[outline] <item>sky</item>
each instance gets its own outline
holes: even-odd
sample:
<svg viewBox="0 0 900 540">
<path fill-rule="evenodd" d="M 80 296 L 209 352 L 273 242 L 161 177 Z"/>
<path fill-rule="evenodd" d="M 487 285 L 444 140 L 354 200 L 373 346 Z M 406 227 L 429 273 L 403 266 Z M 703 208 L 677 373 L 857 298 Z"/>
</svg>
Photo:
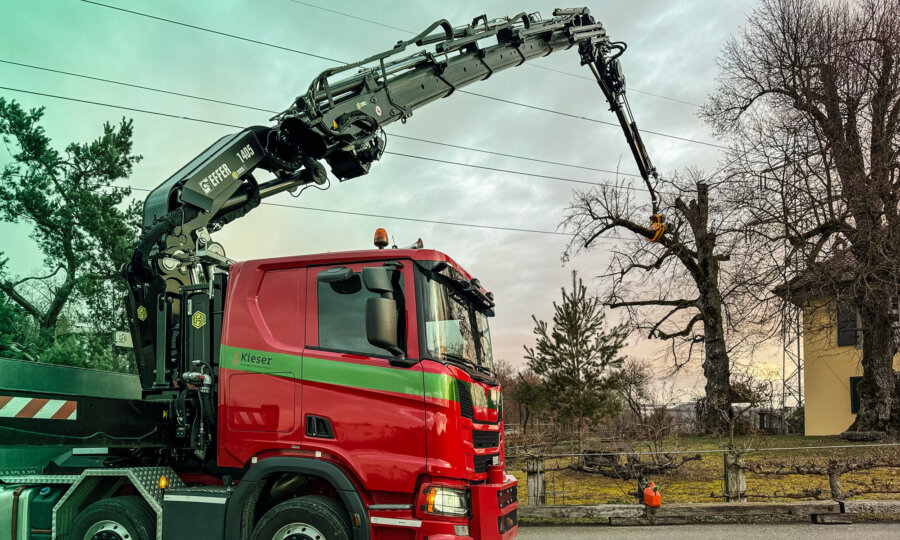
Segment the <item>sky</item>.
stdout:
<svg viewBox="0 0 900 540">
<path fill-rule="evenodd" d="M 271 114 L 23 67 L 18 63 L 279 111 L 305 90 L 314 76 L 335 64 L 297 51 L 353 62 L 389 48 L 441 18 L 461 26 L 484 12 L 490 18 L 536 11 L 548 18 L 558 5 L 544 1 L 435 2 L 287 0 L 101 1 L 112 6 L 276 45 L 293 51 L 231 38 L 82 1 L 58 0 L 23 2 L 4 0 L 0 35 L 0 95 L 29 107 L 47 106 L 44 126 L 57 147 L 98 137 L 102 123 L 133 117 L 135 152 L 145 157 L 122 185 L 151 190 L 221 136 L 235 132 L 234 128 L 23 93 L 16 89 L 241 126 L 266 125 Z M 374 229 L 384 226 L 399 246 L 422 239 L 426 247 L 448 253 L 494 293 L 499 304 L 491 323 L 495 357 L 523 367 L 523 345 L 534 345 L 532 315 L 547 321 L 562 287 L 571 283 L 571 271 L 578 271 L 593 291 L 605 286 L 597 277 L 606 268 L 611 240 L 562 263 L 568 238 L 558 229 L 577 184 L 387 154 L 366 176 L 333 184 L 326 192 L 308 188 L 298 200 L 283 192 L 267 201 L 293 206 L 542 231 L 556 234 L 510 231 L 346 215 L 323 211 L 263 206 L 215 235 L 234 260 L 371 248 Z M 726 40 L 742 26 L 755 3 L 746 1 L 649 0 L 629 2 L 607 0 L 586 4 L 613 40 L 629 44 L 622 61 L 631 105 L 653 163 L 664 176 L 693 165 L 713 172 L 721 160 L 721 148 L 653 134 L 648 131 L 717 144 L 697 113 L 699 106 L 715 88 L 716 58 Z M 621 130 L 616 127 L 460 93 L 417 110 L 407 123 L 388 126 L 388 151 L 434 159 L 593 182 L 615 181 L 614 174 L 521 160 L 391 137 L 390 133 L 480 149 L 626 173 L 637 172 Z M 616 119 L 573 48 L 500 73 L 465 89 L 488 96 L 610 122 Z M 26 276 L 41 266 L 26 226 L 0 223 L 0 251 L 7 253 L 12 271 Z M 665 371 L 659 345 L 633 335 L 627 352 L 655 361 L 661 376 Z M 703 384 L 695 367 L 679 374 L 679 389 L 698 390 Z M 0 164 L 10 157 L 0 148 Z"/>
</svg>

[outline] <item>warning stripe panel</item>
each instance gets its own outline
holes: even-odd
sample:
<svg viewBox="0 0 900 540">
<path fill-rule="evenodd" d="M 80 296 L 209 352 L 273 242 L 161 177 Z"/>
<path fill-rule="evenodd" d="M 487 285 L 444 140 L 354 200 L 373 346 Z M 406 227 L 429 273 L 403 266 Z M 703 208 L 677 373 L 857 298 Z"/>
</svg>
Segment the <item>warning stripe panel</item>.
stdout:
<svg viewBox="0 0 900 540">
<path fill-rule="evenodd" d="M 0 395 L 0 418 L 39 419 L 66 420 L 77 420 L 77 400 L 60 400 Z"/>
</svg>

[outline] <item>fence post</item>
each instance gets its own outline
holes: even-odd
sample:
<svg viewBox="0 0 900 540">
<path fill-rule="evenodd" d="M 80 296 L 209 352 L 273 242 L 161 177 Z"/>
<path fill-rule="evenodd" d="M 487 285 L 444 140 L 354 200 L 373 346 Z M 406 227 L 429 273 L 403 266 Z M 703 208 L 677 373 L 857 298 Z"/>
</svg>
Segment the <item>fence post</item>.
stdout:
<svg viewBox="0 0 900 540">
<path fill-rule="evenodd" d="M 723 453 L 724 459 L 724 494 L 726 502 L 746 502 L 746 491 L 745 464 L 743 455 L 734 454 L 730 452 Z"/>
<path fill-rule="evenodd" d="M 529 506 L 546 505 L 545 490 L 545 485 L 544 464 L 542 459 L 538 458 L 529 458 L 526 463 L 528 502 Z"/>
</svg>

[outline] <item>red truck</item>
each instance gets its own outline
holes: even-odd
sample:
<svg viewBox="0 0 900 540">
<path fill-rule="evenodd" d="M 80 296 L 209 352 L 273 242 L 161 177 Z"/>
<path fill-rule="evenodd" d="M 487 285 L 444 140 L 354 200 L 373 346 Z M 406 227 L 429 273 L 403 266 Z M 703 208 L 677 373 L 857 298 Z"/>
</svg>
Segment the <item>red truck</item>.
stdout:
<svg viewBox="0 0 900 540">
<path fill-rule="evenodd" d="M 328 180 L 323 160 L 341 181 L 365 174 L 385 151 L 384 125 L 409 118 L 415 109 L 506 68 L 574 46 L 595 77 L 622 126 L 647 185 L 655 175 L 625 101 L 625 89 L 617 59 L 626 45 L 611 41 L 586 8 L 556 10 L 549 20 L 535 14 L 488 20 L 484 15 L 459 28 L 440 20 L 415 37 L 362 61 L 324 71 L 270 127 L 254 126 L 220 139 L 149 194 L 144 204 L 143 233 L 123 274 L 128 283 L 127 307 L 139 381 L 139 395 L 116 395 L 117 382 L 69 371 L 55 376 L 73 380 L 71 393 L 36 387 L 36 366 L 16 363 L 24 385 L 0 385 L 0 449 L 57 446 L 61 455 L 49 460 L 36 453 L 0 463 L 0 536 L 11 530 L 14 538 L 96 540 L 189 540 L 510 539 L 517 535 L 517 482 L 504 472 L 504 431 L 501 390 L 493 371 L 488 318 L 494 314 L 494 296 L 446 254 L 421 248 L 387 249 L 387 235 L 379 229 L 374 250 L 233 262 L 210 234 L 257 207 L 263 198 Z M 411 45 L 436 47 L 395 59 Z M 262 184 L 253 176 L 263 170 L 273 177 Z"/>
</svg>

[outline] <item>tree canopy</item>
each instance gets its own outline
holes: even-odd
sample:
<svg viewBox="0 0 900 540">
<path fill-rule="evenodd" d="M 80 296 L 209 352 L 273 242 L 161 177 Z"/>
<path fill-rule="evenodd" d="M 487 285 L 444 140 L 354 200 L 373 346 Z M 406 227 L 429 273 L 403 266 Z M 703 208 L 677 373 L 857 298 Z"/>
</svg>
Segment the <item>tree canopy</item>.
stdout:
<svg viewBox="0 0 900 540">
<path fill-rule="evenodd" d="M 133 121 L 124 119 L 116 126 L 105 122 L 99 137 L 89 142 L 68 144 L 62 152 L 55 149 L 41 124 L 45 108 L 25 110 L 18 103 L 0 98 L 0 135 L 10 157 L 0 171 L 0 221 L 30 225 L 30 236 L 44 258 L 27 276 L 11 275 L 7 259 L 0 252 L 0 296 L 2 300 L 0 330 L 28 347 L 31 353 L 46 353 L 44 358 L 78 364 L 106 349 L 99 344 L 109 342 L 109 330 L 123 325 L 119 268 L 129 258 L 137 237 L 140 204 L 130 201 L 130 188 L 116 185 L 116 181 L 128 177 L 140 157 L 132 153 Z M 65 355 L 52 352 L 52 347 L 65 349 Z"/>
</svg>

